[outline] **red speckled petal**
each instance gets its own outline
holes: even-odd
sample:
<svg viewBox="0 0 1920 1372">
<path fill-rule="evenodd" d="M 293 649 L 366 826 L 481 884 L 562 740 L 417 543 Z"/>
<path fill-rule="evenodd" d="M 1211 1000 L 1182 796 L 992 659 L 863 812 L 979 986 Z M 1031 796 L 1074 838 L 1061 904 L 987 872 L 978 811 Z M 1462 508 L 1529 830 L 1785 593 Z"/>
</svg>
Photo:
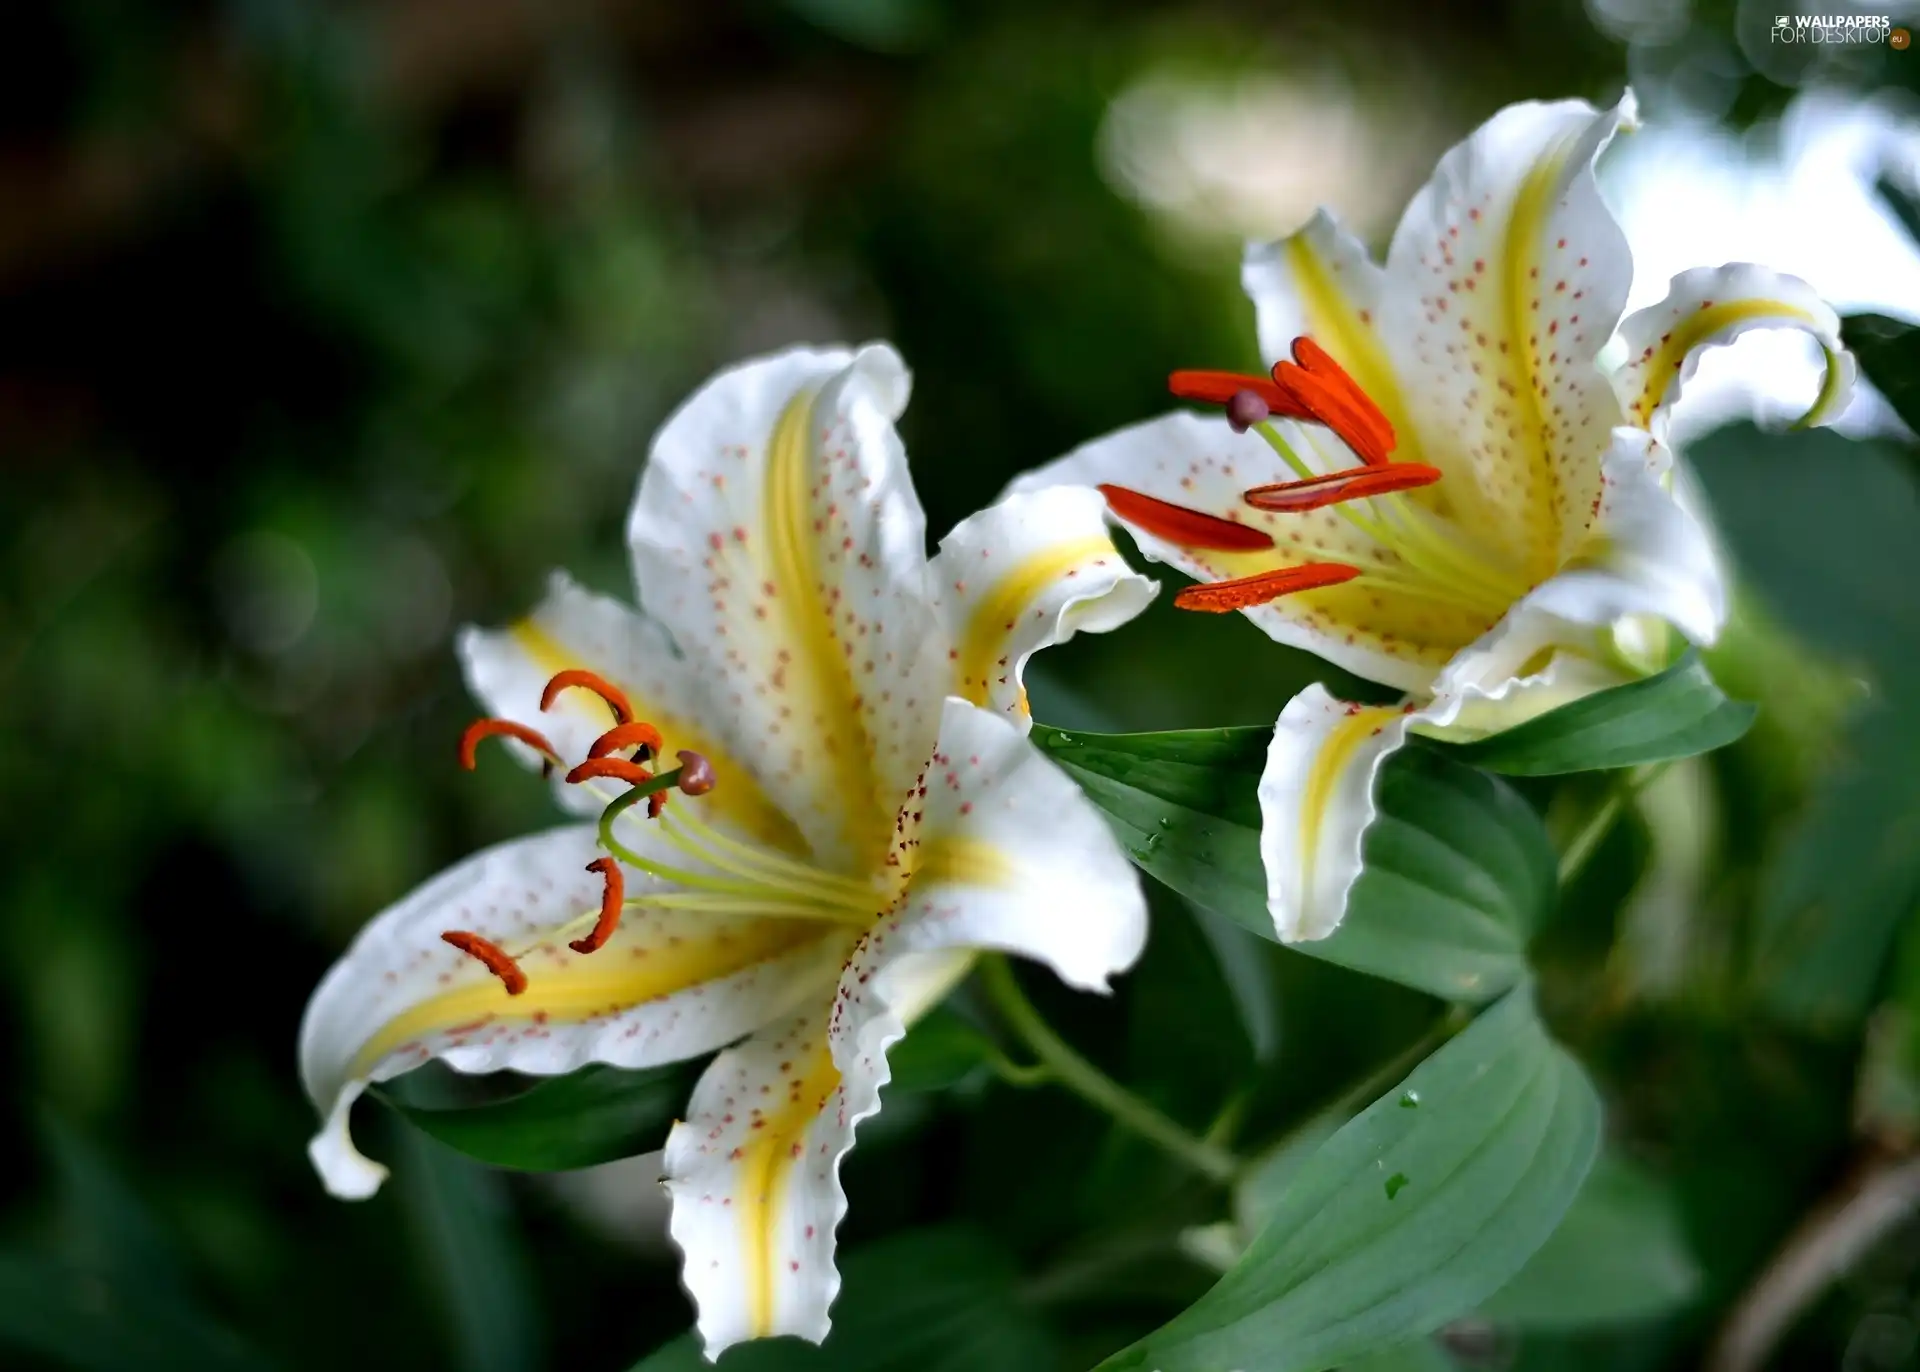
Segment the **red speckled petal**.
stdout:
<svg viewBox="0 0 1920 1372">
<path fill-rule="evenodd" d="M 598 910 L 605 882 L 588 864 L 600 856 L 592 826 L 577 826 L 503 843 L 441 873 L 371 921 L 327 975 L 308 1004 L 300 1037 L 301 1077 L 324 1122 L 309 1151 L 329 1191 L 353 1199 L 373 1193 L 386 1171 L 360 1154 L 348 1135 L 348 1112 L 363 1088 L 438 1058 L 459 1071 L 558 1075 L 595 1061 L 632 1069 L 697 1056 L 788 1012 L 810 993 L 823 995 L 846 944 L 844 926 L 693 911 L 628 909 L 606 944 L 587 956 L 569 949 L 559 927 Z M 514 952 L 538 944 L 518 959 L 529 986 L 513 997 L 484 965 L 440 940 L 444 930 L 466 930 Z M 645 855 L 687 865 L 653 825 L 628 825 L 622 837 Z M 654 877 L 625 868 L 623 885 L 629 899 L 664 889 Z"/>
<path fill-rule="evenodd" d="M 695 393 L 664 425 L 655 440 L 628 528 L 642 606 L 668 629 L 700 687 L 707 717 L 729 752 L 754 767 L 759 785 L 803 831 L 817 863 L 842 870 L 866 870 L 883 852 L 895 809 L 931 746 L 945 687 L 946 650 L 926 601 L 924 520 L 894 425 L 909 391 L 906 368 L 891 347 L 873 346 L 857 352 L 794 350 L 724 371 Z"/>
<path fill-rule="evenodd" d="M 1423 460 L 1447 474 L 1439 486 L 1474 536 L 1510 556 L 1534 582 L 1550 574 L 1560 558 L 1563 528 L 1584 521 L 1599 481 L 1599 464 L 1621 410 L 1595 361 L 1619 321 L 1633 273 L 1627 241 L 1599 195 L 1592 164 L 1617 130 L 1635 117 L 1631 97 L 1601 112 L 1581 101 L 1518 104 L 1504 109 L 1442 158 L 1431 181 L 1410 202 L 1388 254 L 1390 340 Z"/>
</svg>

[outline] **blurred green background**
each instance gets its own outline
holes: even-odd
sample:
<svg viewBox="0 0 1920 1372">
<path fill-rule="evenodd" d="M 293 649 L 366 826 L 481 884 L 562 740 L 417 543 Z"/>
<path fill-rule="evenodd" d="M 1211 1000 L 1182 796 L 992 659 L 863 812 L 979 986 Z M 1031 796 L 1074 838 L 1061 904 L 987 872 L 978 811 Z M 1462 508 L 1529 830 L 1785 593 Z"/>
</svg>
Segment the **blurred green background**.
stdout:
<svg viewBox="0 0 1920 1372">
<path fill-rule="evenodd" d="M 1756 6 L 1647 0 L 1347 0 L 1339 6 L 928 0 L 391 0 L 19 1 L 0 38 L 0 929 L 7 1192 L 0 1199 L 0 1366 L 623 1370 L 689 1322 L 645 1168 L 561 1182 L 482 1171 L 362 1106 L 366 1146 L 396 1164 L 396 1183 L 363 1205 L 326 1199 L 303 1155 L 313 1121 L 293 1070 L 303 1000 L 361 921 L 466 851 L 549 822 L 545 788 L 504 763 L 461 774 L 451 747 L 469 712 L 449 647 L 455 626 L 518 615 L 555 565 L 625 594 L 624 511 L 653 425 L 716 366 L 792 342 L 892 338 L 917 374 L 903 430 L 935 533 L 991 500 L 1014 473 L 1164 406 L 1168 369 L 1256 362 L 1236 265 L 1242 237 L 1284 233 L 1326 201 L 1378 244 L 1440 150 L 1509 100 L 1639 90 L 1651 124 L 1759 132 L 1756 144 L 1702 143 L 1730 176 L 1810 87 L 1855 96 L 1920 87 L 1920 53 L 1783 51 Z M 1664 1319 L 1574 1334 L 1464 1321 L 1444 1341 L 1462 1367 L 1695 1368 L 1784 1244 L 1920 1142 L 1920 941 L 1907 932 L 1920 878 L 1920 541 L 1915 452 L 1896 427 L 1880 439 L 1722 429 L 1690 453 L 1745 579 L 1740 620 L 1710 660 L 1728 690 L 1763 703 L 1761 725 L 1731 751 L 1674 769 L 1600 849 L 1537 946 L 1547 1015 L 1608 1092 L 1610 1146 L 1658 1182 L 1693 1295 Z M 928 1226 L 972 1224 L 951 1258 L 971 1311 L 923 1367 L 1084 1367 L 1182 1308 L 1211 1278 L 1176 1240 L 1218 1207 L 1073 1099 L 979 1083 L 892 1100 L 848 1165 L 848 1308 L 858 1315 L 946 1269 L 894 1244 Z M 1160 899 L 1149 957 L 1110 1003 L 1044 995 L 1064 1033 L 1195 1128 L 1237 1101 L 1250 1139 L 1275 1133 L 1404 1045 L 1435 1010 L 1424 998 L 1242 937 Z M 1176 615 L 1164 602 L 1138 626 L 1054 653 L 1033 690 L 1040 718 L 1087 729 L 1263 722 L 1321 669 L 1232 620 Z M 1785 1322 L 1770 1367 L 1920 1368 L 1920 1235 L 1905 1203 Z M 1910 110 L 1884 105 L 1854 180 L 1909 177 L 1920 156 Z M 1864 243 L 1805 203 L 1813 252 L 1845 260 Z M 1535 788 L 1550 819 L 1576 824 L 1592 789 Z M 1841 303 L 1920 318 L 1917 295 Z M 1659 226 L 1664 202 L 1642 197 L 1628 221 Z M 1916 268 L 1889 261 L 1877 276 L 1895 294 Z"/>
</svg>

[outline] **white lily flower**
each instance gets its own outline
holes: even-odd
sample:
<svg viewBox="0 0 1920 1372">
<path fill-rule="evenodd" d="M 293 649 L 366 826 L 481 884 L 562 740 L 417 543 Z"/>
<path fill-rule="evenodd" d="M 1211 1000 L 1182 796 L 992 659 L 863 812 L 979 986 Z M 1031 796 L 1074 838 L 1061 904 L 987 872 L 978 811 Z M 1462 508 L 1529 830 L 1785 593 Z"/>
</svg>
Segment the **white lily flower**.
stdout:
<svg viewBox="0 0 1920 1372">
<path fill-rule="evenodd" d="M 1280 359 L 1270 377 L 1175 372 L 1175 394 L 1229 407 L 1226 420 L 1178 413 L 1093 441 L 1013 487 L 1099 484 L 1145 554 L 1202 581 L 1176 597 L 1184 608 L 1243 611 L 1271 637 L 1407 694 L 1399 705 L 1360 707 L 1310 687 L 1280 714 L 1259 792 L 1270 914 L 1283 941 L 1319 939 L 1336 929 L 1360 866 L 1376 771 L 1412 728 L 1480 732 L 1628 677 L 1633 644 L 1665 621 L 1699 644 L 1713 641 L 1727 610 L 1721 569 L 1705 534 L 1670 494 L 1667 413 L 1704 351 L 1759 327 L 1804 330 L 1824 349 L 1826 380 L 1806 423 L 1824 422 L 1844 407 L 1856 373 L 1833 311 L 1802 282 L 1745 264 L 1680 273 L 1664 301 L 1620 321 L 1633 270 L 1626 241 L 1598 194 L 1592 164 L 1616 131 L 1634 120 L 1631 94 L 1607 112 L 1577 101 L 1510 106 L 1445 155 L 1400 222 L 1383 269 L 1324 211 L 1291 238 L 1249 249 L 1244 270 L 1264 353 Z M 1610 376 L 1596 362 L 1618 325 L 1628 361 Z"/>
<path fill-rule="evenodd" d="M 1130 620 L 1158 589 L 1128 568 L 1111 543 L 1098 492 L 1063 488 L 1012 497 L 959 525 L 931 560 L 894 422 L 908 400 L 908 373 L 891 347 L 792 351 L 723 372 L 692 397 L 657 434 L 628 526 L 643 614 L 556 577 L 541 608 L 504 631 L 466 630 L 459 646 L 471 687 L 496 717 L 474 726 L 462 748 L 499 733 L 525 761 L 577 762 L 559 786 L 564 802 L 602 817 L 493 847 L 443 873 L 374 919 L 315 991 L 301 1030 L 301 1075 L 324 1120 L 309 1152 L 327 1187 L 342 1198 L 371 1195 L 386 1173 L 350 1142 L 348 1110 L 364 1088 L 436 1058 L 463 1072 L 565 1073 L 590 1062 L 641 1069 L 719 1050 L 664 1148 L 672 1225 L 709 1358 L 737 1341 L 783 1333 L 821 1340 L 835 1292 L 834 1231 L 846 1205 L 837 1174 L 859 1122 L 878 1111 L 888 1045 L 966 973 L 976 950 L 1004 950 L 1044 961 L 1072 986 L 1100 991 L 1142 951 L 1146 912 L 1137 877 L 1098 811 L 1030 743 L 1022 667 L 1035 650 Z M 682 769 L 653 778 L 642 764 L 664 746 L 681 751 Z"/>
</svg>

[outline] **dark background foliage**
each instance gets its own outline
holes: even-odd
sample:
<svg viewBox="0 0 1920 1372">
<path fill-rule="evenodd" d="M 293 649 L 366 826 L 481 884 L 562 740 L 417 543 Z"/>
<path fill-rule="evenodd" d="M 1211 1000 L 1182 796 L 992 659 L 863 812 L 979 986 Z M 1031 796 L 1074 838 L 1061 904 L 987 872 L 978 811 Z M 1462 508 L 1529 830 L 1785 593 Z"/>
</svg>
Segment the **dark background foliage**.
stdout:
<svg viewBox="0 0 1920 1372">
<path fill-rule="evenodd" d="M 1657 6 L 1349 0 L 1342 6 L 852 0 L 629 3 L 22 0 L 0 39 L 0 782 L 7 1190 L 0 1198 L 0 1361 L 10 1366 L 621 1370 L 689 1320 L 642 1174 L 564 1185 L 480 1169 L 363 1106 L 368 1148 L 396 1162 L 396 1183 L 364 1205 L 326 1199 L 303 1156 L 313 1118 L 294 1077 L 293 1037 L 308 990 L 366 917 L 465 851 L 549 821 L 545 790 L 506 765 L 459 773 L 450 746 L 469 710 L 449 650 L 453 628 L 521 612 L 553 565 L 624 591 L 623 515 L 652 426 L 716 365 L 790 342 L 891 337 L 917 372 L 904 432 L 934 531 L 989 502 L 1013 473 L 1164 405 L 1168 369 L 1254 360 L 1233 232 L 1186 232 L 1121 195 L 1099 152 L 1111 102 L 1152 71 L 1226 83 L 1261 73 L 1329 94 L 1234 155 L 1299 161 L 1305 206 L 1350 192 L 1397 207 L 1437 149 L 1513 98 L 1615 95 L 1629 73 L 1706 73 L 1736 126 L 1775 115 L 1810 72 L 1768 60 L 1746 8 L 1708 0 L 1651 34 Z M 1464 1366 L 1692 1368 L 1791 1234 L 1907 1155 L 1919 1117 L 1920 945 L 1906 931 L 1920 885 L 1920 728 L 1905 716 L 1919 665 L 1912 449 L 1730 429 L 1692 454 L 1748 578 L 1739 625 L 1710 661 L 1730 692 L 1762 703 L 1761 724 L 1733 750 L 1681 768 L 1606 840 L 1535 945 L 1548 1019 L 1604 1086 L 1611 1144 L 1669 1189 L 1697 1294 L 1664 1319 L 1567 1335 L 1470 1320 L 1448 1334 Z M 846 1319 L 887 1348 L 885 1308 L 931 1282 L 970 1312 L 928 1366 L 1082 1368 L 1178 1311 L 1211 1280 L 1174 1237 L 1218 1206 L 1069 1097 L 970 1081 L 946 1093 L 897 1094 L 848 1167 Z M 1423 997 L 1237 935 L 1162 897 L 1147 960 L 1110 1003 L 1035 990 L 1066 1035 L 1195 1129 L 1232 1107 L 1250 1140 L 1285 1129 L 1407 1043 L 1435 1011 Z M 1084 729 L 1261 723 L 1321 668 L 1232 621 L 1177 616 L 1163 602 L 1140 626 L 1056 653 L 1034 690 L 1040 718 Z M 1894 1226 L 1782 1336 L 1773 1367 L 1920 1368 L 1920 1234 Z M 1820 74 L 1861 89 L 1916 83 L 1920 56 L 1875 49 Z M 1551 821 L 1575 828 L 1588 792 L 1531 787 Z M 1394 136 L 1350 149 L 1332 121 L 1364 111 Z"/>
</svg>

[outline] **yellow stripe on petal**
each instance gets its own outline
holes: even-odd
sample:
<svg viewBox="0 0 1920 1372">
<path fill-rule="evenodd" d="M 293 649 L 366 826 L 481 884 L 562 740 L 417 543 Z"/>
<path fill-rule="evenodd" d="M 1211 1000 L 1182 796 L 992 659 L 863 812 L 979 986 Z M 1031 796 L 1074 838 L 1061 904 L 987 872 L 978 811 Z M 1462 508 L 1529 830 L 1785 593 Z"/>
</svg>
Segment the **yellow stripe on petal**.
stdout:
<svg viewBox="0 0 1920 1372">
<path fill-rule="evenodd" d="M 1714 303 L 1685 316 L 1664 336 L 1652 357 L 1644 362 L 1645 382 L 1632 412 L 1641 426 L 1647 425 L 1653 413 L 1681 371 L 1689 354 L 1713 340 L 1720 332 L 1738 324 L 1764 319 L 1776 319 L 1783 323 L 1796 323 L 1818 332 L 1821 323 L 1811 313 L 1784 301 L 1764 299 L 1742 299 Z M 1828 349 L 1828 368 L 1821 395 L 1812 412 L 1817 414 L 1833 398 L 1828 394 L 1842 382 L 1841 376 Z"/>
<path fill-rule="evenodd" d="M 1403 712 L 1397 707 L 1356 707 L 1329 732 L 1310 765 L 1301 800 L 1301 861 L 1305 869 L 1304 888 L 1313 889 L 1312 869 L 1319 852 L 1324 823 L 1339 782 L 1360 746 Z"/>
<path fill-rule="evenodd" d="M 473 980 L 414 1004 L 381 1025 L 358 1051 L 346 1076 L 361 1077 L 388 1055 L 433 1035 L 476 1035 L 498 1024 L 576 1023 L 612 1014 L 740 973 L 821 938 L 820 926 L 786 919 L 743 926 L 736 922 L 702 937 L 671 936 L 644 942 L 623 928 L 614 941 L 590 956 L 563 950 L 530 956 L 521 962 L 530 977 L 527 991 L 511 997 L 496 979 Z"/>
<path fill-rule="evenodd" d="M 659 727 L 669 749 L 687 748 L 702 753 L 712 763 L 719 783 L 701 802 L 705 808 L 729 820 L 746 833 L 787 853 L 803 853 L 807 846 L 791 822 L 769 800 L 754 781 L 752 773 L 714 739 L 685 718 L 668 713 L 633 682 L 609 677 L 627 696 L 639 718 Z M 529 617 L 513 624 L 508 631 L 515 644 L 534 661 L 545 678 L 569 667 L 602 668 L 576 655 Z M 561 698 L 555 708 L 584 701 L 584 708 L 605 711 L 609 727 L 615 721 L 610 709 L 593 700 L 590 693 L 574 691 Z"/>
<path fill-rule="evenodd" d="M 782 1216 L 795 1168 L 804 1160 L 806 1134 L 841 1083 L 825 1037 L 797 1048 L 791 1067 L 782 1072 L 787 1086 L 786 1098 L 769 1109 L 741 1101 L 739 1108 L 752 1118 L 750 1137 L 737 1151 L 738 1190 L 749 1325 L 754 1338 L 774 1335 L 775 1229 Z"/>
<path fill-rule="evenodd" d="M 1005 887 L 1014 884 L 1016 869 L 1012 860 L 1000 849 L 981 841 L 943 833 L 927 840 L 919 850 L 913 877 L 915 884 L 942 882 L 979 887 Z"/>
<path fill-rule="evenodd" d="M 1530 477 L 1519 483 L 1524 501 L 1522 516 L 1533 555 L 1545 564 L 1556 553 L 1561 535 L 1556 508 L 1560 472 L 1545 448 L 1546 425 L 1541 406 L 1542 341 L 1536 315 L 1540 296 L 1539 253 L 1573 136 L 1563 138 L 1563 148 L 1536 161 L 1515 193 L 1504 240 L 1506 331 L 1514 361 L 1514 404 L 1522 409 L 1517 440 Z"/>
<path fill-rule="evenodd" d="M 1396 433 L 1396 460 L 1419 461 L 1419 444 L 1402 402 L 1397 376 L 1370 318 L 1351 303 L 1309 241 L 1306 232 L 1295 233 L 1285 244 L 1286 257 L 1297 287 L 1309 335 L 1333 356 L 1390 420 Z"/>
<path fill-rule="evenodd" d="M 957 694 L 974 704 L 986 707 L 994 681 L 1003 675 L 1008 639 L 1026 608 L 1049 587 L 1080 563 L 1104 556 L 1118 557 L 1111 540 L 1103 535 L 1064 543 L 1030 554 L 998 579 L 976 604 L 963 631 L 957 653 Z"/>
<path fill-rule="evenodd" d="M 764 505 L 766 571 L 776 611 L 784 616 L 797 652 L 806 660 L 793 665 L 788 690 L 811 693 L 810 718 L 795 722 L 809 730 L 819 765 L 835 776 L 828 792 L 845 799 L 844 836 L 859 868 L 872 867 L 884 853 L 897 797 L 881 794 L 873 742 L 866 730 L 848 653 L 832 629 L 835 604 L 827 592 L 830 581 L 822 564 L 812 511 L 814 472 L 812 430 L 815 392 L 803 391 L 786 404 L 767 447 Z"/>
</svg>

